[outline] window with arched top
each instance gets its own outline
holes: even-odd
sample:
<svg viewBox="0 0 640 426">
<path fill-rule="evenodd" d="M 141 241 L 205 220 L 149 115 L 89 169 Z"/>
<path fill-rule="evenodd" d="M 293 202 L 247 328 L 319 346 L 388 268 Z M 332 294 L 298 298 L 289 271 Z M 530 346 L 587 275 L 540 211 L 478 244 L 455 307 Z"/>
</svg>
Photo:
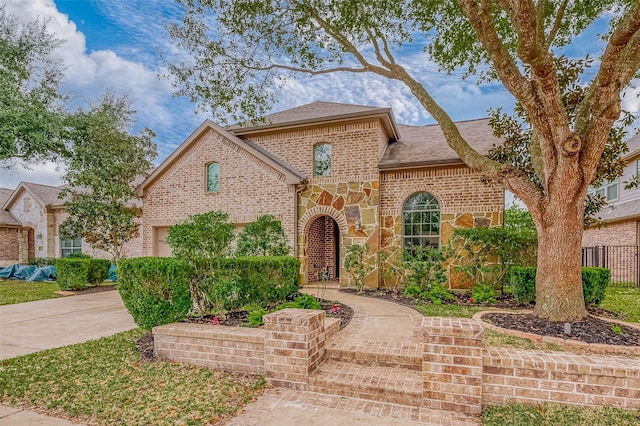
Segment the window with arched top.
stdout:
<svg viewBox="0 0 640 426">
<path fill-rule="evenodd" d="M 440 207 L 438 202 L 434 196 L 426 192 L 419 192 L 408 197 L 403 206 L 403 246 L 407 247 L 414 246 L 429 246 L 435 248 L 439 248 L 440 236 Z"/>
<path fill-rule="evenodd" d="M 219 163 L 211 163 L 206 166 L 206 186 L 207 192 L 219 192 Z"/>
<path fill-rule="evenodd" d="M 314 176 L 331 176 L 331 145 L 328 143 L 321 143 L 314 146 Z"/>
</svg>

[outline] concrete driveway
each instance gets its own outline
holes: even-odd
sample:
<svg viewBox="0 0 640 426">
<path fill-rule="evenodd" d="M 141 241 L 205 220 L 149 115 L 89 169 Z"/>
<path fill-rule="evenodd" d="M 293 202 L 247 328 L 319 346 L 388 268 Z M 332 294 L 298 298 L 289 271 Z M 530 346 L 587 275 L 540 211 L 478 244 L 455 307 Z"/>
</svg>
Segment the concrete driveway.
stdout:
<svg viewBox="0 0 640 426">
<path fill-rule="evenodd" d="M 117 291 L 108 291 L 104 292 L 23 303 L 12 305 L 0 306 L 0 360 L 48 349 L 91 340 L 135 328 L 135 323 L 127 311 Z"/>
</svg>

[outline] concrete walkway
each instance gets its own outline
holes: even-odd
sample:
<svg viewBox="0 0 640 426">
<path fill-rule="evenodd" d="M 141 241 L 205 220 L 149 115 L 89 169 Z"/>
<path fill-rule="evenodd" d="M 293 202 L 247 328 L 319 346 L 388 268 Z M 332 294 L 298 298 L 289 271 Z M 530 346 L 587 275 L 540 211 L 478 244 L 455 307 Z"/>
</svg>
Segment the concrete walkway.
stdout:
<svg viewBox="0 0 640 426">
<path fill-rule="evenodd" d="M 0 360 L 53 348 L 86 341 L 112 335 L 119 332 L 135 328 L 135 323 L 127 311 L 117 291 L 105 291 L 105 292 L 51 299 L 10 305 L 0 306 Z"/>
</svg>

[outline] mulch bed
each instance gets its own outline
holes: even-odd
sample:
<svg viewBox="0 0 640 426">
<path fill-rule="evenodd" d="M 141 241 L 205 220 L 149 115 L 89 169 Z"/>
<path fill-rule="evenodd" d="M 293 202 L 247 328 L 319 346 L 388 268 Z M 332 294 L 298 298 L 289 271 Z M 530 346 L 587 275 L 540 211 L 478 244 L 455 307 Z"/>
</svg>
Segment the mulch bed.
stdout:
<svg viewBox="0 0 640 426">
<path fill-rule="evenodd" d="M 541 335 L 581 341 L 587 343 L 593 343 L 629 346 L 640 346 L 640 329 L 630 327 L 620 324 L 621 335 L 614 332 L 610 323 L 591 316 L 579 322 L 573 323 L 571 336 L 565 336 L 564 331 L 564 323 L 551 322 L 529 314 L 485 314 L 481 319 L 503 328 Z M 484 307 L 495 309 L 524 310 L 532 310 L 535 305 L 519 305 L 511 295 L 503 295 L 497 298 L 496 304 L 471 304 L 469 300 L 470 294 L 455 293 L 456 300 L 443 302 L 442 304 Z M 386 290 L 366 289 L 360 292 L 353 289 L 341 289 L 342 292 L 381 299 L 408 306 L 416 305 L 416 300 L 401 293 Z M 587 310 L 591 315 L 618 320 L 624 320 L 624 315 L 603 308 L 588 306 Z"/>
<path fill-rule="evenodd" d="M 233 326 L 248 327 L 248 312 L 243 310 L 229 312 L 222 316 L 207 315 L 200 317 L 190 317 L 185 319 L 184 322 L 193 323 L 215 325 Z M 327 317 L 339 318 L 341 322 L 341 329 L 345 327 L 350 321 L 353 316 L 353 309 L 347 305 L 338 302 L 321 299 L 317 299 L 321 305 L 323 310 L 327 311 Z M 340 307 L 337 309 L 333 308 L 336 306 Z"/>
<path fill-rule="evenodd" d="M 75 295 L 82 295 L 86 294 L 99 293 L 109 291 L 115 291 L 116 289 L 115 283 L 114 285 L 102 285 L 98 286 L 90 287 L 80 290 L 74 290 Z"/>
<path fill-rule="evenodd" d="M 565 322 L 552 322 L 530 314 L 489 313 L 482 315 L 482 320 L 503 328 L 541 335 L 581 341 L 587 343 L 593 343 L 626 346 L 640 346 L 640 329 L 620 324 L 614 324 L 592 316 L 587 317 L 580 321 L 571 323 L 571 333 L 568 335 L 564 333 Z M 617 329 L 619 333 L 613 330 Z"/>
</svg>

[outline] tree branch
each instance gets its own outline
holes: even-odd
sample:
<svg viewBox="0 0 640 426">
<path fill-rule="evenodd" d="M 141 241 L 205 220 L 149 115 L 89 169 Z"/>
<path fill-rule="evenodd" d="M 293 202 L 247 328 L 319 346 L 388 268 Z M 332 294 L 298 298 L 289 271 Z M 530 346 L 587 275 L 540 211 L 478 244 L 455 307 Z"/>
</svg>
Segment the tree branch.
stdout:
<svg viewBox="0 0 640 426">
<path fill-rule="evenodd" d="M 549 50 L 558 32 L 565 14 L 568 0 L 564 0 L 560 6 L 556 15 L 554 22 L 554 24 L 544 42 L 543 47 L 545 51 Z"/>
<path fill-rule="evenodd" d="M 255 66 L 243 65 L 243 67 L 250 70 L 259 71 L 268 71 L 278 69 L 314 75 L 328 74 L 329 73 L 340 72 L 363 73 L 369 70 L 362 68 L 340 67 L 323 69 L 319 70 L 313 70 L 311 69 L 294 67 L 281 64 L 272 63 L 272 64 L 267 66 L 261 67 Z"/>
</svg>

